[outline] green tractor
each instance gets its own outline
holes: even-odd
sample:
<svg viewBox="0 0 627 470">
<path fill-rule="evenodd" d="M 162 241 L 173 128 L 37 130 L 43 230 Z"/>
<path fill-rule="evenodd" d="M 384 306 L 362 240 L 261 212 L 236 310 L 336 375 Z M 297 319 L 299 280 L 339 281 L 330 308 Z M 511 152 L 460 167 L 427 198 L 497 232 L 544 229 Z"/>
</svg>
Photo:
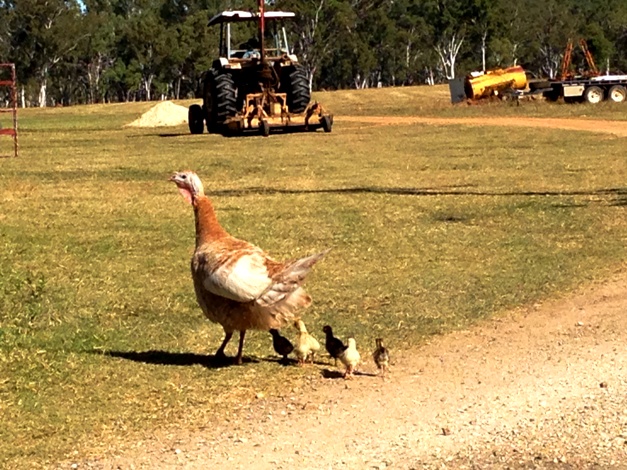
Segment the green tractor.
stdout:
<svg viewBox="0 0 627 470">
<path fill-rule="evenodd" d="M 204 73 L 202 92 L 203 103 L 190 106 L 188 116 L 189 129 L 192 134 L 202 134 L 206 125 L 207 132 L 235 135 L 247 132 L 256 132 L 266 136 L 272 131 L 313 131 L 320 129 L 330 133 L 334 118 L 325 112 L 319 103 L 311 101 L 309 82 L 306 72 L 290 49 L 283 21 L 295 17 L 294 12 L 264 11 L 264 0 L 259 0 L 259 12 L 233 10 L 222 12 L 210 19 L 208 26 L 220 26 L 219 58 L 213 61 L 212 68 Z M 241 23 L 256 24 L 256 32 L 251 38 L 235 47 L 232 43 L 232 27 Z"/>
</svg>

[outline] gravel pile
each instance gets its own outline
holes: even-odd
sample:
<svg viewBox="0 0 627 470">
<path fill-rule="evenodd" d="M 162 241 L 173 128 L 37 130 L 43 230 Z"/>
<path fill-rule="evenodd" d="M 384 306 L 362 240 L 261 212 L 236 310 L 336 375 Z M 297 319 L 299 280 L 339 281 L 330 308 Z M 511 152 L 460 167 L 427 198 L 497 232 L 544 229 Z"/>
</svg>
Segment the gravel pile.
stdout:
<svg viewBox="0 0 627 470">
<path fill-rule="evenodd" d="M 188 123 L 188 108 L 175 104 L 170 101 L 163 101 L 154 106 L 139 118 L 125 125 L 125 127 L 159 127 L 176 126 Z"/>
</svg>

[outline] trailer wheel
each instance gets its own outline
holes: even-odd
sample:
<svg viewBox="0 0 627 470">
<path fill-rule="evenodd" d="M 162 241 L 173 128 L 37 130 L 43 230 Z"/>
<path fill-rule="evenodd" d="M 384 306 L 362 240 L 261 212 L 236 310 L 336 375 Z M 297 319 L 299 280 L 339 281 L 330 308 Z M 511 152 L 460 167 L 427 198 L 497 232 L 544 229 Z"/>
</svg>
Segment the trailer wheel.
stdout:
<svg viewBox="0 0 627 470">
<path fill-rule="evenodd" d="M 615 85 L 610 88 L 608 95 L 609 100 L 616 103 L 621 103 L 625 101 L 627 97 L 627 90 L 624 86 L 620 85 Z"/>
<path fill-rule="evenodd" d="M 260 120 L 259 131 L 260 129 L 260 134 L 265 137 L 268 137 L 270 133 L 270 128 L 269 123 L 265 120 Z"/>
<path fill-rule="evenodd" d="M 604 94 L 602 88 L 595 86 L 591 86 L 586 88 L 583 95 L 585 100 L 589 103 L 594 104 L 601 102 L 604 98 Z"/>
<path fill-rule="evenodd" d="M 188 116 L 188 123 L 189 129 L 191 134 L 202 134 L 204 127 L 204 114 L 203 110 L 201 106 L 197 104 L 194 104 L 189 107 Z"/>
</svg>

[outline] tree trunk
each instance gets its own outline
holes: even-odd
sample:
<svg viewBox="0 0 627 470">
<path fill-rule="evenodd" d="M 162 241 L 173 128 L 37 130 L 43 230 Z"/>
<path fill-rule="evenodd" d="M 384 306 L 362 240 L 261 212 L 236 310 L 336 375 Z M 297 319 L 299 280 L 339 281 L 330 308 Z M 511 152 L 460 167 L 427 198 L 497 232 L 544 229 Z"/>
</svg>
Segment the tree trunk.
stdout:
<svg viewBox="0 0 627 470">
<path fill-rule="evenodd" d="M 40 84 L 40 87 L 38 99 L 38 105 L 41 109 L 42 108 L 46 107 L 47 95 L 46 90 L 47 92 L 47 80 L 45 79 L 44 78 Z"/>
<path fill-rule="evenodd" d="M 455 78 L 455 68 L 456 58 L 464 41 L 463 37 L 458 39 L 455 33 L 451 35 L 450 39 L 446 39 L 435 46 L 435 49 L 439 56 L 446 76 L 449 80 Z"/>
<path fill-rule="evenodd" d="M 486 61 L 487 41 L 487 35 L 488 35 L 487 31 L 484 31 L 482 35 L 481 41 L 482 61 L 482 68 L 483 72 L 486 72 Z"/>
<path fill-rule="evenodd" d="M 145 79 L 144 83 L 145 87 L 146 97 L 146 101 L 151 101 L 151 86 L 154 76 L 155 75 L 149 74 Z"/>
<path fill-rule="evenodd" d="M 181 78 L 180 74 L 177 78 L 176 84 L 175 87 L 175 99 L 180 99 L 181 80 Z"/>
</svg>

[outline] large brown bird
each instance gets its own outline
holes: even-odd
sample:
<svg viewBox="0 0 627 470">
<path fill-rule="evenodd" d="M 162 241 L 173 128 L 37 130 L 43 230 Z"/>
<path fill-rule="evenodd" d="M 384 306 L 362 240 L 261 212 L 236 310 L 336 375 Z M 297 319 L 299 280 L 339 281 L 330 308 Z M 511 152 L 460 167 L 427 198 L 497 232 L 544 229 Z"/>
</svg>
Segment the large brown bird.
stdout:
<svg viewBox="0 0 627 470">
<path fill-rule="evenodd" d="M 323 257 L 329 250 L 289 262 L 279 262 L 274 260 L 258 247 L 233 237 L 219 224 L 212 203 L 204 193 L 202 182 L 193 171 L 176 172 L 171 178 L 183 196 L 194 208 L 196 227 L 196 247 L 190 264 L 197 300 L 205 315 L 212 321 L 221 324 L 225 332 L 225 338 L 216 353 L 216 359 L 226 359 L 224 351 L 234 332 L 240 331 L 239 345 L 235 363 L 241 364 L 245 334 L 248 329 L 263 330 L 278 329 L 299 319 L 298 311 L 310 305 L 312 300 L 301 286 L 307 274 L 315 263 Z"/>
</svg>

